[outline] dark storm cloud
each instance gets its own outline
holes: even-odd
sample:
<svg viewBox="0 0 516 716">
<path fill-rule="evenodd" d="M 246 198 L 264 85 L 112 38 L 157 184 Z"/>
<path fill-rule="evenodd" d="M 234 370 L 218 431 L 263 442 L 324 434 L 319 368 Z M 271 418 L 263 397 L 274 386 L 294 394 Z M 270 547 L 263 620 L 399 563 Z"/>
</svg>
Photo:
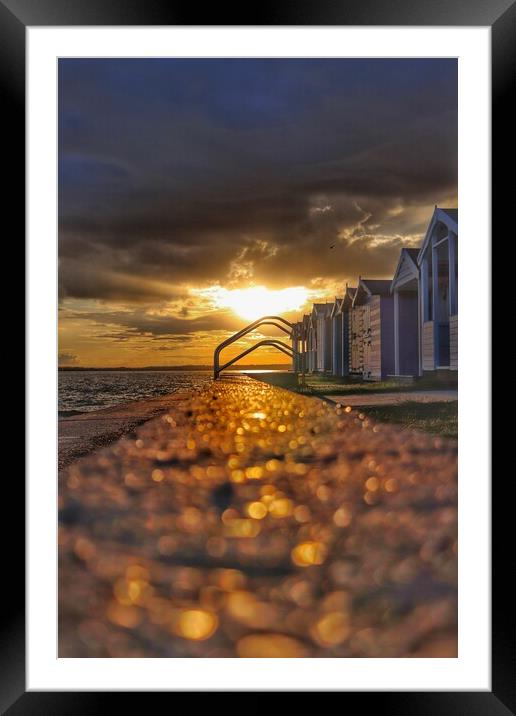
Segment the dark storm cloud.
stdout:
<svg viewBox="0 0 516 716">
<path fill-rule="evenodd" d="M 119 327 L 123 329 L 103 333 L 96 336 L 118 340 L 122 340 L 138 337 L 146 337 L 158 340 L 173 337 L 177 340 L 186 341 L 191 334 L 214 330 L 237 330 L 243 326 L 244 322 L 228 312 L 218 311 L 194 318 L 190 318 L 150 313 L 143 309 L 136 308 L 130 311 L 88 311 L 78 312 L 70 311 L 60 320 L 73 319 L 87 320 L 99 326 L 108 327 Z"/>
<path fill-rule="evenodd" d="M 457 193 L 457 73 L 455 60 L 61 60 L 59 66 L 59 180 L 60 278 L 62 296 L 143 302 L 176 298 L 176 285 L 200 285 L 244 277 L 278 286 L 353 273 L 382 275 L 391 270 L 402 241 L 425 230 L 421 207 L 429 207 Z"/>
</svg>

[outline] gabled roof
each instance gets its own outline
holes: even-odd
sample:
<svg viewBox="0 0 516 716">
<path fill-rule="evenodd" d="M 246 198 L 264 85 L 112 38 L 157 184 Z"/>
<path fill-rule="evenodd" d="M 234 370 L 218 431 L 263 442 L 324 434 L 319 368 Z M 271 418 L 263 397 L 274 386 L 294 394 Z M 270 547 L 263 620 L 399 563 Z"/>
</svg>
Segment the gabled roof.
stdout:
<svg viewBox="0 0 516 716">
<path fill-rule="evenodd" d="M 319 315 L 324 317 L 328 317 L 331 315 L 331 311 L 333 307 L 333 304 L 323 303 L 314 303 L 313 306 L 312 314 Z"/>
<path fill-rule="evenodd" d="M 370 295 L 388 295 L 390 291 L 390 285 L 391 281 L 388 279 L 384 280 L 372 279 L 361 279 L 359 283 L 366 287 Z"/>
<path fill-rule="evenodd" d="M 292 337 L 301 337 L 303 333 L 303 322 L 301 321 L 297 321 L 299 322 L 295 322 L 292 326 Z"/>
<path fill-rule="evenodd" d="M 441 208 L 441 211 L 447 214 L 452 221 L 456 224 L 458 229 L 458 209 L 456 208 Z"/>
<path fill-rule="evenodd" d="M 353 305 L 361 305 L 362 302 L 368 298 L 375 295 L 386 296 L 390 295 L 391 280 L 387 279 L 386 280 L 372 279 L 359 279 L 359 283 L 353 300 Z"/>
<path fill-rule="evenodd" d="M 458 235 L 458 208 L 440 208 L 436 206 L 426 232 L 424 240 L 418 255 L 417 261 L 420 266 L 421 261 L 431 239 L 433 232 L 437 224 L 441 223 L 448 227 L 453 232 Z"/>
<path fill-rule="evenodd" d="M 391 284 L 391 293 L 396 285 L 402 285 L 413 279 L 418 277 L 419 271 L 417 263 L 417 258 L 420 250 L 416 248 L 401 248 L 400 257 Z M 406 277 L 400 281 L 402 268 Z"/>
<path fill-rule="evenodd" d="M 332 317 L 339 314 L 340 312 L 341 307 L 343 299 L 343 298 L 334 297 L 336 298 L 332 307 L 331 316 Z"/>
<path fill-rule="evenodd" d="M 344 298 L 342 300 L 340 308 L 340 313 L 341 313 L 348 309 L 352 306 L 354 297 L 357 289 L 356 287 L 350 287 L 346 286 Z"/>
</svg>

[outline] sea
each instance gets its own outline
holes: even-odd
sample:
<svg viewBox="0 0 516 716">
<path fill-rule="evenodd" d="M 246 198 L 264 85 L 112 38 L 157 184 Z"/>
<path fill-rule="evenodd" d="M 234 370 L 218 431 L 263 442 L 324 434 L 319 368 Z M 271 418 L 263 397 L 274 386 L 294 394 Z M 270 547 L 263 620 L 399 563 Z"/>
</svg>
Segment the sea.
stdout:
<svg viewBox="0 0 516 716">
<path fill-rule="evenodd" d="M 201 387 L 211 380 L 213 374 L 208 371 L 174 371 L 170 370 L 134 371 L 59 371 L 58 414 L 60 418 L 120 405 L 137 400 L 156 397 L 181 390 Z"/>
</svg>

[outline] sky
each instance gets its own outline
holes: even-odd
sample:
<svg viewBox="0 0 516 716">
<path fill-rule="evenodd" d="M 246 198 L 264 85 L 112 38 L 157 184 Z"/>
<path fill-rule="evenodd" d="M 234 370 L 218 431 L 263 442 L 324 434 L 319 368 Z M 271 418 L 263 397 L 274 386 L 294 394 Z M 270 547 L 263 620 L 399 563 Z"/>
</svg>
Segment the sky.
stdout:
<svg viewBox="0 0 516 716">
<path fill-rule="evenodd" d="M 392 278 L 402 246 L 419 246 L 435 206 L 457 207 L 457 64 L 455 59 L 171 59 L 60 59 L 59 64 L 59 364 L 65 366 L 124 366 L 210 364 L 215 345 L 253 319 L 271 311 L 296 321 L 317 301 L 332 301 L 343 293 L 345 283 L 356 285 L 357 277 Z M 247 362 L 277 363 L 286 360 L 282 353 L 261 349 L 247 357 Z M 275 330 L 264 328 L 227 350 L 227 358 Z"/>
</svg>

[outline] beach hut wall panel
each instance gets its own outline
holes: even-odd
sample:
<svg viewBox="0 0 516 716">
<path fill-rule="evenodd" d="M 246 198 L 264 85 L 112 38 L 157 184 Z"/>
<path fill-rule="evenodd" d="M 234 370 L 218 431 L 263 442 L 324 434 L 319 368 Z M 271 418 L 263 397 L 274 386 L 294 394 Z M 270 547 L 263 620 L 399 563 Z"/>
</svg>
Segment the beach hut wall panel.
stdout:
<svg viewBox="0 0 516 716">
<path fill-rule="evenodd" d="M 422 330 L 422 365 L 423 371 L 430 371 L 435 369 L 434 352 L 434 321 L 427 321 L 423 323 Z"/>
<path fill-rule="evenodd" d="M 425 238 L 417 259 L 420 275 L 419 298 L 419 308 L 421 331 L 421 368 L 422 372 L 440 369 L 457 370 L 458 358 L 458 215 L 457 209 L 446 209 L 435 207 Z"/>
<path fill-rule="evenodd" d="M 393 333 L 394 324 L 393 301 L 391 297 L 374 296 L 370 298 L 368 317 L 369 321 L 367 339 L 364 354 L 364 377 L 369 379 L 378 380 L 385 376 L 392 374 L 394 370 L 394 356 Z"/>
<path fill-rule="evenodd" d="M 354 369 L 366 379 L 378 380 L 394 372 L 394 323 L 393 298 L 390 292 L 391 280 L 380 280 L 360 279 L 353 303 L 353 343 L 355 364 Z"/>
<path fill-rule="evenodd" d="M 333 369 L 333 332 L 332 309 L 332 305 L 328 304 L 326 311 L 324 325 L 324 371 L 331 373 Z"/>
<path fill-rule="evenodd" d="M 450 316 L 450 370 L 458 370 L 458 315 Z"/>
<path fill-rule="evenodd" d="M 316 330 L 317 343 L 316 352 L 316 356 L 317 360 L 316 369 L 319 372 L 324 372 L 325 366 L 325 347 L 326 343 L 325 338 L 325 315 L 321 312 L 317 315 Z"/>
<path fill-rule="evenodd" d="M 350 345 L 350 317 L 351 313 L 350 310 L 342 311 L 342 330 L 341 334 L 342 344 L 342 370 L 340 375 L 344 377 L 349 375 L 350 371 L 351 354 Z"/>
<path fill-rule="evenodd" d="M 395 356 L 395 376 L 417 376 L 419 371 L 419 332 L 418 309 L 418 296 L 417 292 L 395 292 L 394 297 L 394 324 Z"/>
<path fill-rule="evenodd" d="M 336 297 L 331 314 L 332 342 L 332 374 L 335 376 L 343 376 L 343 342 L 342 338 L 343 324 L 343 317 L 341 311 L 342 299 Z"/>
<path fill-rule="evenodd" d="M 367 309 L 365 306 L 353 306 L 350 312 L 350 373 L 357 375 L 363 375 L 364 357 L 364 315 Z"/>
<path fill-rule="evenodd" d="M 381 334 L 381 300 L 379 296 L 374 296 L 370 299 L 369 310 L 369 321 L 365 352 L 364 353 L 364 377 L 376 379 L 380 379 L 382 372 L 382 357 Z"/>
</svg>

